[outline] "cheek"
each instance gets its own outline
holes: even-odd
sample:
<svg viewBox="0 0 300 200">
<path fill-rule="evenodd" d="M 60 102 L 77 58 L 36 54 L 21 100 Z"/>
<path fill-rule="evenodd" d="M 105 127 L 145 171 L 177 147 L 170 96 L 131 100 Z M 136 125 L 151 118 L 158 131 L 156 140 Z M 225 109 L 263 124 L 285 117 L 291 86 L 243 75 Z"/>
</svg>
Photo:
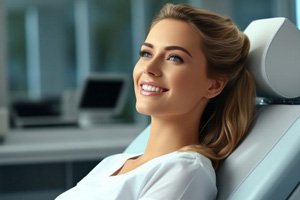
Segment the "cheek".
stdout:
<svg viewBox="0 0 300 200">
<path fill-rule="evenodd" d="M 176 86 L 174 87 L 180 89 L 180 91 L 184 91 L 188 92 L 189 91 L 194 91 L 198 86 L 199 88 L 199 77 L 193 73 L 186 74 L 182 73 L 183 74 L 177 74 L 177 75 L 173 80 L 173 84 Z"/>
<path fill-rule="evenodd" d="M 133 90 L 134 88 L 135 97 L 138 98 L 139 96 L 140 91 L 138 83 L 140 78 L 143 73 L 143 68 L 137 63 L 134 68 L 133 71 L 132 76 L 133 74 L 133 80 L 134 86 Z"/>
<path fill-rule="evenodd" d="M 180 96 L 187 101 L 196 101 L 200 100 L 206 95 L 206 91 L 208 87 L 208 82 L 209 82 L 205 77 L 201 76 L 201 74 L 195 72 L 184 76 L 178 76 L 175 80 L 174 84 L 176 84 L 176 87 L 174 88 L 177 88 Z"/>
<path fill-rule="evenodd" d="M 138 63 L 137 63 L 134 68 L 133 71 L 132 76 L 133 74 L 134 85 L 136 86 L 138 79 L 142 72 L 141 67 L 139 67 Z"/>
</svg>

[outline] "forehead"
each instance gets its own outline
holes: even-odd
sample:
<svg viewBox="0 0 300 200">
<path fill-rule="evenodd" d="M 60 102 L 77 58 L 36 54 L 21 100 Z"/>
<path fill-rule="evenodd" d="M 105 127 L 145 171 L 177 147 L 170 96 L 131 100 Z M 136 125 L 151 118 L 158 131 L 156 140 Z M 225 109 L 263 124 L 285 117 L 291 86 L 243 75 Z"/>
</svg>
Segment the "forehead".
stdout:
<svg viewBox="0 0 300 200">
<path fill-rule="evenodd" d="M 199 31 L 192 25 L 186 22 L 174 19 L 163 19 L 152 26 L 151 30 L 150 30 L 146 39 L 146 42 L 150 42 L 154 44 L 158 43 L 162 45 L 178 45 L 183 46 L 192 50 L 200 49 L 201 39 L 201 37 Z"/>
</svg>

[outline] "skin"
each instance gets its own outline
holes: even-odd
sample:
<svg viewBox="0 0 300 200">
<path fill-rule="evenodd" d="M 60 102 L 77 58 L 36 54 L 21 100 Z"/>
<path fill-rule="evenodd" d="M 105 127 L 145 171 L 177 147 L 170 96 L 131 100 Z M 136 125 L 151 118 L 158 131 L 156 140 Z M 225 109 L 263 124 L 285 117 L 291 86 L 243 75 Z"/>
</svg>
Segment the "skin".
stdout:
<svg viewBox="0 0 300 200">
<path fill-rule="evenodd" d="M 182 21 L 171 19 L 165 19 L 158 22 L 153 26 L 141 47 L 140 58 L 136 64 L 133 74 L 135 94 L 136 96 L 136 107 L 137 111 L 143 114 L 151 116 L 151 128 L 149 141 L 144 154 L 136 158 L 127 160 L 122 168 L 117 171 L 114 175 L 122 174 L 130 171 L 150 160 L 157 157 L 180 149 L 185 146 L 198 143 L 198 133 L 201 116 L 210 98 L 214 97 L 220 93 L 224 87 L 226 82 L 224 79 L 212 79 L 207 76 L 206 67 L 206 59 L 201 48 L 201 38 L 197 29 L 190 24 Z"/>
</svg>

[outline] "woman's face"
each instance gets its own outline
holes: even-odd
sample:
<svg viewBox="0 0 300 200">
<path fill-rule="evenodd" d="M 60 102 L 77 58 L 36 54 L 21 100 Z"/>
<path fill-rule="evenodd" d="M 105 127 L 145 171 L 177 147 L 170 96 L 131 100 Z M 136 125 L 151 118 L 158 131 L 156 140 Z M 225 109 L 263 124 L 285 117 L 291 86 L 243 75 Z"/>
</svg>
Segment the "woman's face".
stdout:
<svg viewBox="0 0 300 200">
<path fill-rule="evenodd" d="M 136 64 L 133 74 L 136 99 L 136 108 L 138 112 L 148 115 L 155 116 L 176 116 L 194 113 L 197 115 L 203 110 L 208 100 L 211 96 L 214 85 L 214 80 L 208 78 L 206 70 L 206 60 L 203 52 L 200 47 L 201 41 L 200 35 L 196 28 L 185 22 L 172 19 L 165 19 L 158 22 L 153 26 L 141 47 L 140 58 Z"/>
</svg>

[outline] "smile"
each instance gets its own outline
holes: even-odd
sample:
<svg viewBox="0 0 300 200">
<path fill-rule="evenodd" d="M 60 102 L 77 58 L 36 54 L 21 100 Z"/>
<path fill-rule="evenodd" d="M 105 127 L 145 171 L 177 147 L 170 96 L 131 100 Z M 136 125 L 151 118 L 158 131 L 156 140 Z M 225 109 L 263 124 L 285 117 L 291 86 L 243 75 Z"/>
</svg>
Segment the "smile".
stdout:
<svg viewBox="0 0 300 200">
<path fill-rule="evenodd" d="M 151 84 L 143 83 L 145 84 L 141 84 L 141 93 L 145 95 L 153 94 L 157 94 L 168 91 L 167 89 L 156 86 L 155 86 Z"/>
<path fill-rule="evenodd" d="M 155 92 L 163 92 L 163 89 L 161 88 L 150 85 L 144 84 L 143 86 L 142 84 L 142 88 L 144 91 Z"/>
</svg>

